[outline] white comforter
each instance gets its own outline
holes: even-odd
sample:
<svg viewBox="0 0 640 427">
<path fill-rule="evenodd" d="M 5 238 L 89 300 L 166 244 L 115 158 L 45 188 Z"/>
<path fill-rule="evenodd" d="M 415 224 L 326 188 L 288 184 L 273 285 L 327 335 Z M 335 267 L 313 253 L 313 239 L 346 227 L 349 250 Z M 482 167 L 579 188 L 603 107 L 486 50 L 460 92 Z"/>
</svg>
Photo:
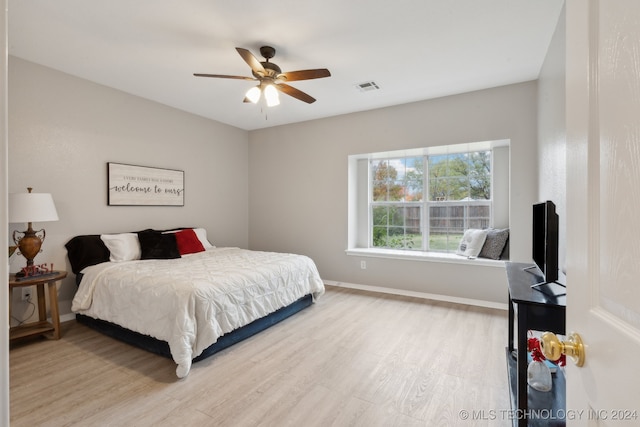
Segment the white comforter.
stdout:
<svg viewBox="0 0 640 427">
<path fill-rule="evenodd" d="M 131 330 L 168 342 L 172 356 L 177 365 L 176 374 L 181 378 L 188 374 L 192 360 L 224 334 L 271 313 L 310 293 L 316 299 L 324 293 L 324 286 L 313 261 L 306 256 L 245 250 L 237 248 L 214 248 L 206 251 L 170 260 L 145 260 L 114 263 L 108 262 L 89 267 L 83 270 L 84 275 L 72 304 L 72 311 L 121 325 Z"/>
</svg>

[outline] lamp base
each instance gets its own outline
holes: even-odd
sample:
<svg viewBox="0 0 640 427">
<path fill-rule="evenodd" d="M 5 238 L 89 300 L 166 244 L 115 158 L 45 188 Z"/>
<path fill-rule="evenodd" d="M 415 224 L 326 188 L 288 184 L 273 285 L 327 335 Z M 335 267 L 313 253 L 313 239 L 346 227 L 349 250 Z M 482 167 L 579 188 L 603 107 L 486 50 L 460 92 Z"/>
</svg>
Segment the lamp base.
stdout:
<svg viewBox="0 0 640 427">
<path fill-rule="evenodd" d="M 34 270 L 34 259 L 41 249 L 42 244 L 45 238 L 46 234 L 45 230 L 34 231 L 30 221 L 28 224 L 28 228 L 25 232 L 14 231 L 13 235 L 13 239 L 18 248 L 19 252 L 26 258 L 27 262 L 26 268 L 21 269 L 23 270 L 15 275 L 17 277 L 31 276 L 30 272 Z"/>
</svg>

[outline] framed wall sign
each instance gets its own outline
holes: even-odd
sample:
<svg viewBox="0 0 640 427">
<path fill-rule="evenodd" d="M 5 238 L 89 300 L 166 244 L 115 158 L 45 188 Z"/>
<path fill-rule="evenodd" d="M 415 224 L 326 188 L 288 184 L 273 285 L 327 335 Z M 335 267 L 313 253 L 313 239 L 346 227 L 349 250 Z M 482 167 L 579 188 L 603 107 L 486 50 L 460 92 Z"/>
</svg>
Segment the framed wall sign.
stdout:
<svg viewBox="0 0 640 427">
<path fill-rule="evenodd" d="M 155 206 L 184 206 L 184 171 L 157 168 L 116 163 L 107 162 L 108 180 L 107 202 L 111 206 L 132 206 L 136 205 Z"/>
</svg>

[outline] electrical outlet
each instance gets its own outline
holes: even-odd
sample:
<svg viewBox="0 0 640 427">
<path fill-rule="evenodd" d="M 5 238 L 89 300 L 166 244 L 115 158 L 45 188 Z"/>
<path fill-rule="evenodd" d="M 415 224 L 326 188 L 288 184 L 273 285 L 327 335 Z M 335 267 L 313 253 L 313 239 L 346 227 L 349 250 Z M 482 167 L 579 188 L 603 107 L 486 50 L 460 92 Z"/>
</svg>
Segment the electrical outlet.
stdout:
<svg viewBox="0 0 640 427">
<path fill-rule="evenodd" d="M 31 299 L 32 293 L 32 288 L 30 287 L 22 287 L 22 301 L 28 301 Z"/>
<path fill-rule="evenodd" d="M 363 270 L 367 268 L 366 261 L 362 260 L 360 264 L 361 269 L 363 269 Z"/>
</svg>

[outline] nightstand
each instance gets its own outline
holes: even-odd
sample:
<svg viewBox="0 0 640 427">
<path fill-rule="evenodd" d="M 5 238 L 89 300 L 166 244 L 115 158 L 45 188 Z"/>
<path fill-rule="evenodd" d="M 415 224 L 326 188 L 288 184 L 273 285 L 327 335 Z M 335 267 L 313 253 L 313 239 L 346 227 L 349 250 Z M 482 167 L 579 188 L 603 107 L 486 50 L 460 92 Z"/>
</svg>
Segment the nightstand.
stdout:
<svg viewBox="0 0 640 427">
<path fill-rule="evenodd" d="M 56 283 L 67 276 L 67 271 L 57 271 L 52 273 L 35 277 L 21 278 L 16 278 L 15 274 L 9 274 L 9 321 L 11 321 L 11 305 L 13 289 L 28 286 L 36 286 L 38 303 L 39 321 L 10 328 L 10 342 L 25 337 L 52 333 L 50 337 L 56 340 L 60 338 L 60 325 Z M 47 321 L 45 293 L 44 288 L 47 284 L 48 290 L 51 319 L 51 323 Z"/>
</svg>

